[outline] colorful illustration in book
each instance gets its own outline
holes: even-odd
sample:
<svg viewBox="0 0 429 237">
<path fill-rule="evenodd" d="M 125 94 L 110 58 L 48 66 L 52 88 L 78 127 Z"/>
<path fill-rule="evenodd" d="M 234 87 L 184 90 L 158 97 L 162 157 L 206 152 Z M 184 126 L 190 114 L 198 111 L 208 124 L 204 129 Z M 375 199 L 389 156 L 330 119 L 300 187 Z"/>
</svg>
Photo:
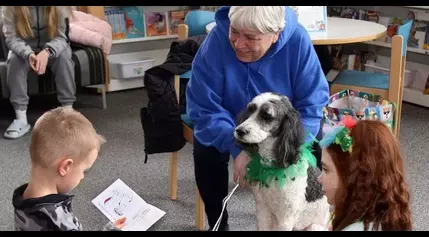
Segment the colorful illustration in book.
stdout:
<svg viewBox="0 0 429 237">
<path fill-rule="evenodd" d="M 133 199 L 133 195 L 115 190 L 113 190 L 109 196 L 104 199 L 103 204 L 104 208 L 113 216 L 122 216 L 124 212 L 124 211 L 132 201 Z"/>
</svg>

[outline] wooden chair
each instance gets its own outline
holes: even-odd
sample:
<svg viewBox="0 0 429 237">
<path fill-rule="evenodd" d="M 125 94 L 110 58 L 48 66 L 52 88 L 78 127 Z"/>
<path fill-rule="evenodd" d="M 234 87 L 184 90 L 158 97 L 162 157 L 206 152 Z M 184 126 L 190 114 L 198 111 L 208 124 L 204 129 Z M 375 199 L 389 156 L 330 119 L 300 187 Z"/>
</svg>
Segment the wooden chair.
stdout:
<svg viewBox="0 0 429 237">
<path fill-rule="evenodd" d="M 214 12 L 204 11 L 192 11 L 187 14 L 185 21 L 185 24 L 180 24 L 178 27 L 178 40 L 184 40 L 191 36 L 202 34 L 205 34 L 205 26 L 214 20 Z M 175 200 L 177 199 L 177 176 L 178 156 L 178 152 L 173 152 L 170 157 L 169 172 L 169 195 L 170 199 Z M 205 223 L 204 217 L 205 213 L 204 208 L 204 204 L 201 198 L 197 187 L 196 186 L 195 201 L 195 223 L 198 230 L 203 230 Z M 185 113 L 181 115 L 183 123 L 183 135 L 187 142 L 191 144 L 193 143 L 193 135 L 192 124 Z M 180 103 L 180 89 L 181 79 L 190 79 L 192 73 L 189 71 L 181 75 L 175 75 L 174 81 L 174 85 L 178 102 Z M 193 35 L 190 34 L 190 29 L 192 29 Z"/>
<path fill-rule="evenodd" d="M 386 75 L 381 73 L 376 73 L 350 70 L 346 70 L 340 73 L 333 82 L 330 88 L 330 93 L 332 95 L 342 90 L 347 89 L 355 90 L 373 94 L 377 94 L 390 101 L 396 103 L 396 110 L 394 114 L 394 124 L 393 131 L 396 137 L 399 137 L 402 105 L 403 90 L 405 70 L 407 46 L 408 39 L 413 21 L 408 21 L 408 22 L 398 27 L 398 34 L 393 37 L 392 38 L 390 64 L 390 74 Z"/>
</svg>

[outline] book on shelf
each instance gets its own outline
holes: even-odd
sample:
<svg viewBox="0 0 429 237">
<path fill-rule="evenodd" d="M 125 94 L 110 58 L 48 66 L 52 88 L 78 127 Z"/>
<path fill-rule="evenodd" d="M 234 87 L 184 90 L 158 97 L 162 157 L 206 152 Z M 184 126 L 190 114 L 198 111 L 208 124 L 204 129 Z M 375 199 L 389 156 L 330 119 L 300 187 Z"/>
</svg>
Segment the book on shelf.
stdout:
<svg viewBox="0 0 429 237">
<path fill-rule="evenodd" d="M 327 20 L 327 6 L 291 6 L 294 10 L 297 15 L 299 23 L 305 28 L 310 35 L 323 35 L 327 33 L 327 27 L 328 29 Z"/>
<path fill-rule="evenodd" d="M 169 11 L 168 14 L 168 22 L 169 34 L 171 35 L 178 34 L 178 28 L 179 24 L 184 24 L 184 22 L 186 15 L 187 12 L 184 10 L 176 10 L 172 11 Z"/>
<path fill-rule="evenodd" d="M 409 47 L 424 49 L 425 47 L 425 38 L 428 31 L 428 21 L 424 20 L 417 19 L 417 13 L 412 10 L 409 10 L 407 16 L 407 20 L 412 20 L 413 22 L 409 37 L 407 44 L 408 48 Z"/>
<path fill-rule="evenodd" d="M 377 23 L 379 22 L 380 14 L 378 11 L 372 10 L 367 10 L 369 11 L 364 11 L 365 16 L 362 18 L 365 19 L 367 21 L 369 21 Z"/>
<path fill-rule="evenodd" d="M 105 8 L 105 21 L 109 23 L 112 27 L 112 39 L 116 40 L 149 37 L 157 36 L 176 35 L 177 33 L 177 28 L 179 24 L 183 23 L 187 13 L 187 10 L 175 10 L 163 12 L 144 12 L 141 6 L 114 6 Z"/>
<path fill-rule="evenodd" d="M 168 16 L 167 12 L 146 12 L 144 13 L 145 17 L 146 35 L 146 36 L 150 37 L 155 36 L 163 36 L 168 35 L 167 20 Z"/>
<path fill-rule="evenodd" d="M 410 47 L 423 49 L 424 48 L 425 38 L 427 31 L 428 22 L 424 21 L 415 20 L 412 27 L 408 41 L 408 42 L 407 46 Z"/>
<path fill-rule="evenodd" d="M 342 71 L 347 69 L 347 61 L 348 55 L 346 55 L 342 52 L 344 52 L 344 45 L 332 45 L 330 48 L 330 54 L 332 61 L 332 69 L 335 69 L 341 72 Z"/>
<path fill-rule="evenodd" d="M 389 21 L 387 27 L 385 41 L 383 42 L 390 43 L 392 42 L 392 37 L 396 35 L 399 27 L 407 22 L 406 19 L 405 19 L 398 17 L 394 16 L 396 17 L 389 17 Z"/>
<path fill-rule="evenodd" d="M 124 17 L 124 13 L 121 9 L 117 8 L 109 8 L 105 10 L 105 19 L 112 27 L 112 38 L 113 40 L 117 40 L 126 38 L 126 30 Z"/>
<path fill-rule="evenodd" d="M 127 6 L 127 7 L 123 7 L 124 14 L 124 18 L 126 29 L 126 38 L 136 38 L 145 37 L 145 32 L 144 15 L 137 6 Z"/>
<path fill-rule="evenodd" d="M 424 41 L 423 47 L 425 50 L 429 50 L 429 22 L 427 25 L 427 28 Z"/>
<path fill-rule="evenodd" d="M 369 62 L 375 62 L 376 60 L 376 55 L 374 52 L 367 50 L 362 49 L 362 50 L 357 49 L 355 50 L 354 51 L 354 62 L 352 62 L 354 67 L 353 70 L 361 71 L 365 71 L 365 64 Z"/>
</svg>

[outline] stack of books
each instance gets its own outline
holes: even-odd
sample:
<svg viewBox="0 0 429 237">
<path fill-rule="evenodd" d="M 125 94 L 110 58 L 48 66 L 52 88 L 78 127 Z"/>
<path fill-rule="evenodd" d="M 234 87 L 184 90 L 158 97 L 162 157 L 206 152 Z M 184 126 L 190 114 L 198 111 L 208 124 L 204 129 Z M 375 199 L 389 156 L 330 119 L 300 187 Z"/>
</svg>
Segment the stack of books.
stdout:
<svg viewBox="0 0 429 237">
<path fill-rule="evenodd" d="M 183 24 L 187 13 L 187 10 L 176 10 L 164 12 L 143 12 L 138 6 L 129 6 L 125 7 L 105 7 L 105 21 L 109 23 L 112 27 L 112 39 L 116 40 L 134 38 L 159 36 L 177 35 L 177 28 L 179 24 Z"/>
</svg>

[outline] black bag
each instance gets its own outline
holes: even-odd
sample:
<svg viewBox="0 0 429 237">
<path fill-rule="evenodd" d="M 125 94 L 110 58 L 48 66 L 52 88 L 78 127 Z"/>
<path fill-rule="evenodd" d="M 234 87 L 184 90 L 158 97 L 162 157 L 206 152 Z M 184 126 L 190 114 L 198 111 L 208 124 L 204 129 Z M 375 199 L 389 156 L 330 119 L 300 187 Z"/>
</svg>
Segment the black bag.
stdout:
<svg viewBox="0 0 429 237">
<path fill-rule="evenodd" d="M 174 76 L 183 74 L 191 70 L 192 62 L 197 51 L 200 45 L 204 40 L 207 35 L 202 35 L 189 38 L 184 41 L 172 42 L 167 58 L 163 64 L 153 67 L 145 72 L 144 79 L 144 84 L 147 90 L 148 106 L 141 108 L 140 115 L 144 133 L 145 145 L 145 163 L 147 162 L 148 154 L 175 152 L 183 148 L 186 143 L 183 133 L 183 127 L 180 114 L 186 114 L 186 97 L 185 92 L 188 79 L 182 79 L 179 94 L 180 100 L 180 104 L 178 103 L 174 86 Z"/>
<path fill-rule="evenodd" d="M 149 102 L 148 106 L 141 108 L 140 113 L 141 121 L 144 133 L 145 147 L 144 149 L 145 153 L 145 159 L 144 163 L 147 163 L 148 154 L 174 152 L 183 148 L 186 142 L 183 136 L 183 127 L 180 115 L 180 109 L 176 102 L 174 104 L 175 97 L 171 98 L 170 96 L 164 96 L 153 102 Z M 166 110 L 154 111 L 162 107 Z M 162 113 L 169 110 L 168 114 Z"/>
</svg>

